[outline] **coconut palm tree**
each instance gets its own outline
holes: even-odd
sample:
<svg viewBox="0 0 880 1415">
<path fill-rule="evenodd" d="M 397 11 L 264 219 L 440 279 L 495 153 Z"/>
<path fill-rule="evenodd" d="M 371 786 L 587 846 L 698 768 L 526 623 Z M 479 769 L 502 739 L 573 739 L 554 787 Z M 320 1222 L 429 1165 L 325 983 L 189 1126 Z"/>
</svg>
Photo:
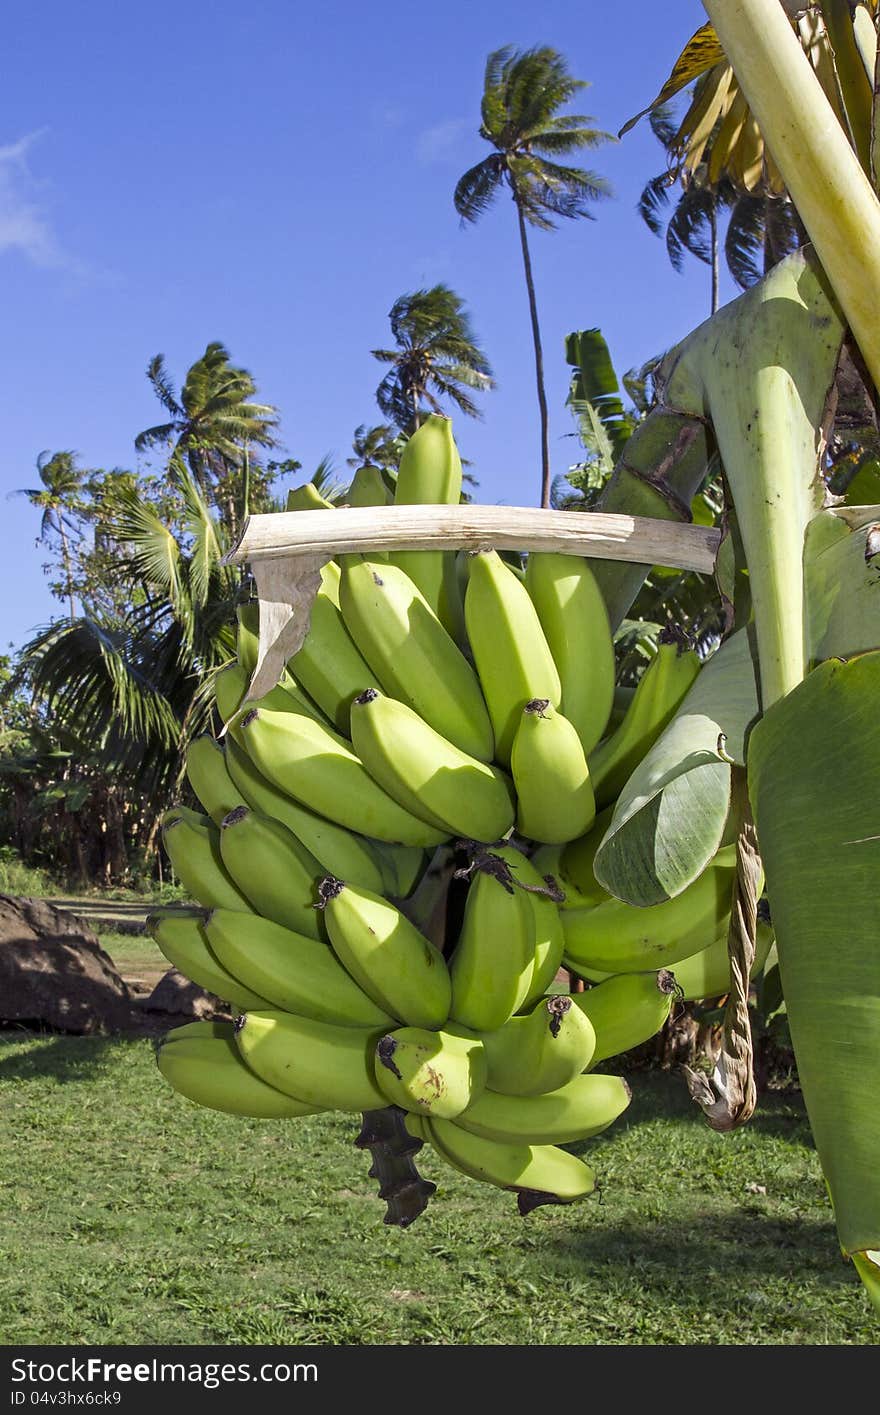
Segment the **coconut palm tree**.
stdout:
<svg viewBox="0 0 880 1415">
<path fill-rule="evenodd" d="M 278 425 L 277 408 L 252 401 L 257 387 L 249 371 L 231 365 L 229 353 L 222 343 L 209 342 L 203 355 L 190 367 L 178 398 L 165 366 L 164 355 L 158 354 L 148 363 L 147 376 L 169 419 L 140 433 L 135 440 L 135 449 L 140 452 L 159 444 L 172 444 L 172 456 L 184 457 L 201 494 L 217 502 L 221 487 L 231 472 L 248 467 L 250 446 L 270 448 L 279 445 L 273 431 Z M 229 487 L 222 487 L 222 497 L 231 526 L 236 520 L 235 498 L 229 496 Z"/>
<path fill-rule="evenodd" d="M 468 416 L 478 418 L 483 415 L 466 390 L 487 391 L 495 386 L 488 360 L 478 345 L 463 299 L 447 285 L 439 283 L 428 289 L 421 289 L 399 297 L 389 312 L 391 330 L 397 349 L 372 349 L 373 358 L 392 366 L 377 389 L 376 396 L 380 411 L 407 436 L 419 426 L 426 404 L 428 412 L 442 412 L 440 398 L 447 399 Z"/>
<path fill-rule="evenodd" d="M 71 538 L 78 533 L 74 517 L 82 508 L 82 493 L 84 485 L 84 474 L 76 465 L 76 454 L 70 451 L 60 451 L 50 455 L 49 450 L 39 453 L 36 464 L 41 486 L 19 489 L 14 494 L 26 496 L 33 505 L 43 511 L 38 541 L 46 543 L 53 534 L 57 535 L 60 547 L 64 581 L 64 593 L 68 603 L 70 623 L 75 619 Z"/>
<path fill-rule="evenodd" d="M 475 222 L 505 187 L 510 191 L 516 210 L 531 318 L 541 430 L 542 481 L 541 506 L 549 506 L 551 486 L 547 404 L 544 383 L 543 358 L 527 226 L 546 231 L 555 227 L 555 218 L 591 217 L 590 204 L 610 192 L 605 179 L 581 168 L 561 164 L 557 158 L 613 139 L 611 135 L 591 127 L 593 119 L 581 114 L 562 115 L 558 111 L 588 84 L 570 77 L 565 60 L 558 52 L 546 46 L 520 51 L 508 45 L 491 53 L 486 63 L 479 135 L 492 145 L 494 152 L 463 174 L 454 191 L 454 204 L 463 222 Z"/>
<path fill-rule="evenodd" d="M 785 193 L 776 194 L 766 187 L 751 191 L 740 191 L 724 171 L 711 177 L 712 144 L 710 139 L 701 162 L 692 168 L 675 157 L 679 124 L 665 103 L 650 111 L 649 120 L 653 132 L 666 150 L 669 167 L 646 184 L 636 207 L 653 234 L 665 238 L 669 259 L 675 270 L 681 273 L 686 253 L 711 266 L 711 314 L 717 310 L 719 301 L 720 218 L 725 211 L 729 214 L 723 246 L 727 266 L 736 283 L 743 289 L 757 282 L 774 265 L 804 241 L 803 232 L 794 209 Z M 677 183 L 679 189 L 674 201 L 671 194 Z"/>
</svg>

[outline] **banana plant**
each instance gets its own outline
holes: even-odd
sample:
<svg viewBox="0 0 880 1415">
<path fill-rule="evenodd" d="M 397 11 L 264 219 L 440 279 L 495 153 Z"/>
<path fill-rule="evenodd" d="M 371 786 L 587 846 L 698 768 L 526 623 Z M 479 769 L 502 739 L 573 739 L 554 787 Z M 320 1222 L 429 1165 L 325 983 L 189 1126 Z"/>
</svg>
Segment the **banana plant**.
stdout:
<svg viewBox="0 0 880 1415">
<path fill-rule="evenodd" d="M 687 519 L 689 503 L 714 451 L 720 454 L 735 532 L 724 543 L 718 566 L 732 597 L 731 561 L 748 580 L 748 614 L 738 604 L 738 630 L 708 664 L 678 714 L 627 783 L 596 858 L 596 876 L 618 896 L 643 907 L 673 897 L 701 872 L 734 823 L 742 842 L 751 809 L 775 929 L 780 971 L 800 1080 L 841 1243 L 880 1312 L 880 1126 L 872 1091 L 880 1066 L 880 937 L 875 906 L 880 859 L 877 801 L 880 797 L 880 506 L 854 507 L 828 495 L 824 473 L 841 349 L 852 342 L 869 381 L 880 385 L 880 204 L 871 181 L 878 166 L 876 99 L 867 171 L 863 107 L 830 102 L 779 0 L 703 0 L 718 43 L 811 241 L 669 353 L 656 379 L 659 403 L 625 446 L 600 508 Z M 867 16 L 876 42 L 874 7 L 858 6 L 861 44 L 855 51 L 847 6 L 822 5 L 826 42 L 843 85 L 862 91 L 854 59 L 872 48 L 863 23 Z M 596 566 L 613 622 L 622 619 L 639 586 L 639 569 L 609 564 Z M 723 1110 L 731 1072 L 718 1067 L 707 1090 Z M 749 927 L 747 917 L 731 930 L 731 960 Z"/>
</svg>

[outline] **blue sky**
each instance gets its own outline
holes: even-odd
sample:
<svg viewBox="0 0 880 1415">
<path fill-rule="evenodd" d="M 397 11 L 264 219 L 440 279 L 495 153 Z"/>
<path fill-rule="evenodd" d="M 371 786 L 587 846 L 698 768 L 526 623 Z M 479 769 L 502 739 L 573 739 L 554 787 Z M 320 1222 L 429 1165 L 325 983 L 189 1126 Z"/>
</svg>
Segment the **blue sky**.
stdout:
<svg viewBox="0 0 880 1415">
<path fill-rule="evenodd" d="M 461 229 L 451 199 L 457 177 L 490 150 L 477 134 L 485 55 L 501 45 L 551 44 L 566 56 L 572 74 L 592 83 L 575 106 L 612 134 L 655 94 L 686 38 L 706 19 L 700 0 L 669 0 L 662 6 L 446 0 L 444 5 L 326 3 L 315 7 L 293 0 L 179 0 L 132 6 L 101 0 L 78 6 L 51 1 L 17 9 L 4 32 L 5 70 L 0 106 L 0 363 L 1 651 L 62 610 L 45 589 L 36 511 L 8 491 L 36 483 L 35 460 L 42 450 L 74 449 L 85 466 L 135 466 L 134 435 L 161 418 L 143 369 L 161 351 L 177 384 L 210 340 L 223 340 L 235 362 L 252 370 L 262 398 L 278 406 L 285 449 L 309 470 L 329 451 L 343 467 L 355 426 L 381 420 L 373 397 L 383 370 L 368 351 L 390 342 L 387 313 L 397 295 L 443 280 L 463 296 L 496 375 L 498 390 L 483 400 L 484 421 L 454 420 L 459 449 L 471 460 L 481 502 L 530 505 L 540 498 L 538 422 L 528 311 L 513 209 L 504 198 L 474 227 Z M 615 196 L 595 206 L 596 221 L 567 222 L 551 235 L 535 234 L 532 249 L 545 350 L 554 474 L 578 459 L 566 397 L 563 336 L 572 329 L 600 326 L 622 370 L 675 343 L 708 313 L 708 270 L 694 261 L 680 277 L 634 210 L 640 189 L 661 167 L 661 151 L 645 121 L 619 143 L 602 145 L 584 160 L 611 183 Z"/>
</svg>

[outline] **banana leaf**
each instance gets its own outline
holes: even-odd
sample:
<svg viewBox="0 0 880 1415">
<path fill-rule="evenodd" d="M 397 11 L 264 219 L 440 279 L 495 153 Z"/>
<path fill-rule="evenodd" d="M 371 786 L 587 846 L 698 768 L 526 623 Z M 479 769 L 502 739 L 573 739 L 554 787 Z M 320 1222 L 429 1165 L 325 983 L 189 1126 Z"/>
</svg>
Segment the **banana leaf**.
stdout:
<svg viewBox="0 0 880 1415">
<path fill-rule="evenodd" d="M 631 776 L 618 799 L 613 817 L 593 864 L 597 879 L 614 895 L 634 905 L 650 906 L 682 891 L 702 872 L 723 841 L 730 796 L 730 768 L 723 758 L 745 763 L 745 737 L 759 710 L 749 631 L 743 629 L 732 635 L 706 664 L 675 718 Z M 814 662 L 880 648 L 880 506 L 822 510 L 809 522 L 805 539 L 804 564 L 808 654 Z M 725 739 L 720 756 L 717 745 L 721 734 Z"/>
<path fill-rule="evenodd" d="M 744 765 L 746 731 L 758 714 L 758 696 L 748 629 L 741 629 L 731 636 L 705 665 L 672 722 L 632 774 L 619 796 L 609 828 L 595 857 L 594 872 L 599 882 L 615 896 L 637 906 L 652 906 L 680 893 L 701 873 L 722 842 L 730 810 L 731 768 L 726 756 Z M 719 754 L 719 738 L 724 736 L 723 753 Z"/>
<path fill-rule="evenodd" d="M 792 692 L 771 707 L 750 734 L 748 754 L 749 791 L 763 857 L 789 1026 L 807 1112 L 832 1203 L 841 1247 L 855 1262 L 873 1302 L 880 1312 L 880 1107 L 877 1103 L 877 1059 L 880 1054 L 880 916 L 877 905 L 880 853 L 880 652 L 872 651 L 845 662 L 835 658 L 822 663 Z"/>
</svg>

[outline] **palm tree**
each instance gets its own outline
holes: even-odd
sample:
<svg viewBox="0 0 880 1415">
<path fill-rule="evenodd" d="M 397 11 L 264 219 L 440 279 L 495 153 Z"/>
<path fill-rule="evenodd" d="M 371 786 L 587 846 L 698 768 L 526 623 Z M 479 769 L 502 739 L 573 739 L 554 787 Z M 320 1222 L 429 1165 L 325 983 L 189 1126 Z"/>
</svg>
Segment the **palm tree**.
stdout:
<svg viewBox="0 0 880 1415">
<path fill-rule="evenodd" d="M 357 427 L 353 435 L 352 446 L 354 456 L 346 459 L 348 467 L 358 468 L 366 464 L 378 466 L 385 469 L 395 469 L 399 461 L 402 444 L 399 432 L 389 424 L 384 423 L 372 426 L 362 424 Z"/>
<path fill-rule="evenodd" d="M 440 283 L 428 289 L 421 289 L 398 298 L 389 312 L 391 330 L 397 349 L 372 349 L 373 358 L 392 366 L 377 389 L 376 397 L 381 412 L 403 432 L 409 434 L 419 427 L 425 404 L 430 412 L 442 412 L 439 398 L 447 398 L 463 413 L 476 418 L 482 414 L 466 390 L 487 391 L 495 386 L 490 365 L 478 345 L 462 299 L 447 285 Z"/>
<path fill-rule="evenodd" d="M 250 445 L 269 448 L 279 445 L 273 431 L 278 425 L 277 408 L 251 401 L 256 393 L 256 385 L 249 371 L 231 365 L 228 350 L 217 341 L 208 344 L 204 354 L 189 368 L 179 398 L 168 375 L 162 354 L 156 355 L 147 366 L 147 377 L 169 417 L 166 422 L 144 430 L 135 439 L 135 449 L 140 452 L 158 444 L 174 442 L 172 456 L 184 457 L 202 494 L 217 501 L 220 485 L 232 470 L 247 469 Z M 222 487 L 230 527 L 234 527 L 236 512 L 234 498 Z"/>
<path fill-rule="evenodd" d="M 32 504 L 43 511 L 38 541 L 46 543 L 52 533 L 57 534 L 60 543 L 64 580 L 65 596 L 68 602 L 70 623 L 75 619 L 72 558 L 69 537 L 77 532 L 72 516 L 82 509 L 81 497 L 84 481 L 83 472 L 76 466 L 75 453 L 66 450 L 51 454 L 44 450 L 38 457 L 36 464 L 41 487 L 20 489 L 13 494 L 26 496 Z"/>
<path fill-rule="evenodd" d="M 559 115 L 558 110 L 588 84 L 570 77 L 564 57 L 550 47 L 537 47 L 521 52 L 508 45 L 489 54 L 485 69 L 480 134 L 495 150 L 461 177 L 455 189 L 454 204 L 463 222 L 476 222 L 505 185 L 509 188 L 516 210 L 531 317 L 541 429 L 542 475 L 541 506 L 549 506 L 551 489 L 548 421 L 541 340 L 527 231 L 528 225 L 544 230 L 554 229 L 554 218 L 592 217 L 588 204 L 610 192 L 604 179 L 584 169 L 560 164 L 555 159 L 580 149 L 597 146 L 613 137 L 592 127 L 590 118 L 580 114 Z"/>
<path fill-rule="evenodd" d="M 707 142 L 703 159 L 695 167 L 684 164 L 674 156 L 679 125 L 665 104 L 650 111 L 649 120 L 652 130 L 666 150 L 670 167 L 647 183 L 636 207 L 652 233 L 666 238 L 667 253 L 675 271 L 682 272 L 685 254 L 689 253 L 711 267 L 711 314 L 717 310 L 719 301 L 719 218 L 725 210 L 730 213 L 723 246 L 726 262 L 735 281 L 743 288 L 755 283 L 775 264 L 802 242 L 803 235 L 795 210 L 785 194 L 774 194 L 769 188 L 740 192 L 724 171 L 711 177 L 712 139 Z M 681 190 L 673 203 L 669 192 L 678 181 Z"/>
</svg>

